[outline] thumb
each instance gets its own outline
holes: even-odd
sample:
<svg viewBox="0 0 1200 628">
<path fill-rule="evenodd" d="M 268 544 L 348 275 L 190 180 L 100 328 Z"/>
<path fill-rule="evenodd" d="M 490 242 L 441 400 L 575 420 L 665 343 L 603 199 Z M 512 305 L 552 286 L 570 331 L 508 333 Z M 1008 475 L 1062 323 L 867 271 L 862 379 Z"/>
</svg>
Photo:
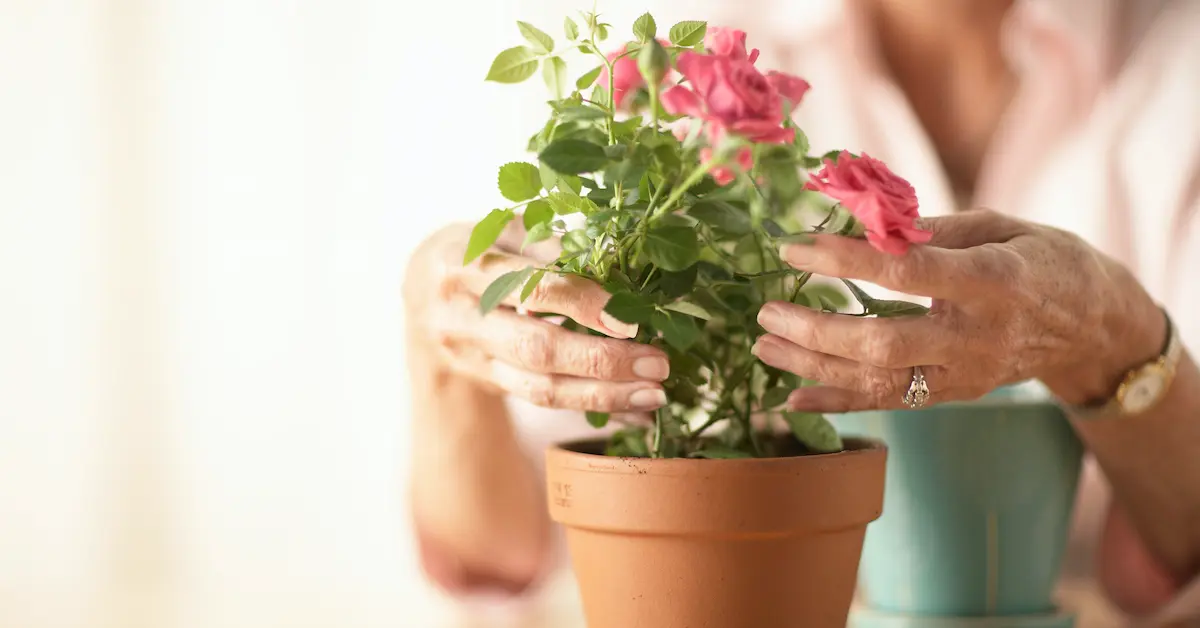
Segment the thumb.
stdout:
<svg viewBox="0 0 1200 628">
<path fill-rule="evenodd" d="M 963 249 L 991 243 L 1002 243 L 1030 232 L 1032 225 L 1023 221 L 989 209 L 973 209 L 951 215 L 935 217 L 924 217 L 917 220 L 916 226 L 933 234 L 927 245 L 949 249 Z"/>
</svg>

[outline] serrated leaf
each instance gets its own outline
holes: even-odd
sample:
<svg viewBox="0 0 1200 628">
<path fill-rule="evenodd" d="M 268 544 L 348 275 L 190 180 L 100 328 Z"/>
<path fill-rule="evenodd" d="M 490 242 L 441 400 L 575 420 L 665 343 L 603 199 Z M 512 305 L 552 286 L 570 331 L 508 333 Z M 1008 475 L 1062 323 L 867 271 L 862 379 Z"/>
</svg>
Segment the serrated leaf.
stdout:
<svg viewBox="0 0 1200 628">
<path fill-rule="evenodd" d="M 474 227 L 470 236 L 464 256 L 464 265 L 469 264 L 495 243 L 505 227 L 515 216 L 513 211 L 505 209 L 494 209 Z"/>
<path fill-rule="evenodd" d="M 596 27 L 596 36 L 598 41 L 605 41 L 608 37 L 609 33 L 607 24 L 598 24 Z"/>
<path fill-rule="evenodd" d="M 497 306 L 514 291 L 521 286 L 536 271 L 532 266 L 524 269 L 511 271 L 503 274 L 493 281 L 484 291 L 480 298 L 480 312 L 485 315 Z"/>
<path fill-rule="evenodd" d="M 583 90 L 591 86 L 597 79 L 605 67 L 601 65 L 596 67 L 577 79 L 576 86 L 578 90 Z"/>
<path fill-rule="evenodd" d="M 703 200 L 689 209 L 687 213 L 704 223 L 731 235 L 745 235 L 751 232 L 752 226 L 748 212 L 726 202 L 717 200 Z"/>
<path fill-rule="evenodd" d="M 810 450 L 821 453 L 830 453 L 842 451 L 843 443 L 835 428 L 823 415 L 815 413 L 785 412 L 784 418 L 794 436 Z"/>
<path fill-rule="evenodd" d="M 539 155 L 539 160 L 547 164 L 556 172 L 563 174 L 577 174 L 594 172 L 603 168 L 608 161 L 603 147 L 583 140 L 575 139 L 560 139 L 549 144 Z"/>
<path fill-rule="evenodd" d="M 588 215 L 599 210 L 599 207 L 589 198 L 579 196 L 569 189 L 565 191 L 560 189 L 548 195 L 547 199 L 551 207 L 556 214 L 563 215 L 567 215 L 577 213 Z"/>
<path fill-rule="evenodd" d="M 633 33 L 637 41 L 642 42 L 648 42 L 656 37 L 656 23 L 651 14 L 648 12 L 637 18 L 633 26 Z"/>
<path fill-rule="evenodd" d="M 542 199 L 538 199 L 528 204 L 523 214 L 523 223 L 527 231 L 539 224 L 548 223 L 552 220 L 554 213 L 548 202 Z"/>
<path fill-rule="evenodd" d="M 672 299 L 681 297 L 690 293 L 696 281 L 698 274 L 698 265 L 695 264 L 680 272 L 663 271 L 660 279 L 658 283 L 658 291 L 664 296 Z"/>
<path fill-rule="evenodd" d="M 501 83 L 519 83 L 527 79 L 537 71 L 538 64 L 534 53 L 530 48 L 523 46 L 517 46 L 503 51 L 495 58 L 489 70 L 486 80 Z"/>
<path fill-rule="evenodd" d="M 554 50 L 554 41 L 549 35 L 530 24 L 519 20 L 517 24 L 523 37 L 532 44 L 535 51 L 546 55 Z"/>
<path fill-rule="evenodd" d="M 682 226 L 664 226 L 650 229 L 646 236 L 644 251 L 652 263 L 662 269 L 670 271 L 682 271 L 695 263 L 699 257 L 699 247 L 696 233 L 693 229 Z"/>
<path fill-rule="evenodd" d="M 544 277 L 547 271 L 543 269 L 539 269 L 531 275 L 524 285 L 519 296 L 521 303 L 525 302 L 532 293 L 536 287 Z"/>
<path fill-rule="evenodd" d="M 539 162 L 538 167 L 542 186 L 545 190 L 550 191 L 554 189 L 557 183 L 557 174 L 549 166 L 542 162 Z"/>
<path fill-rule="evenodd" d="M 564 17 L 564 32 L 568 40 L 575 41 L 579 35 L 578 27 L 574 21 L 569 17 Z"/>
<path fill-rule="evenodd" d="M 683 21 L 673 25 L 669 32 L 669 38 L 671 42 L 677 46 L 686 47 L 693 46 L 703 41 L 707 28 L 707 23 L 703 21 Z"/>
<path fill-rule="evenodd" d="M 702 307 L 693 303 L 685 301 L 678 301 L 664 306 L 665 309 L 677 312 L 705 320 L 712 320 L 712 315 Z"/>
<path fill-rule="evenodd" d="M 807 155 L 810 149 L 810 143 L 809 139 L 802 129 L 797 128 L 795 134 L 793 145 L 798 153 L 801 155 Z"/>
<path fill-rule="evenodd" d="M 598 84 L 593 87 L 593 90 L 589 98 L 592 102 L 607 108 L 611 108 L 611 101 L 606 87 Z"/>
<path fill-rule="evenodd" d="M 761 401 L 763 410 L 768 410 L 776 408 L 784 404 L 790 395 L 791 389 L 784 387 L 777 387 L 767 390 L 764 394 Z"/>
<path fill-rule="evenodd" d="M 555 234 L 547 221 L 532 225 L 528 230 L 521 246 L 522 253 L 525 248 L 536 243 L 550 239 Z"/>
<path fill-rule="evenodd" d="M 708 443 L 701 449 L 692 453 L 691 457 L 697 458 L 714 459 L 736 459 L 749 458 L 754 457 L 750 454 L 720 443 Z"/>
<path fill-rule="evenodd" d="M 567 90 L 567 84 L 568 80 L 566 62 L 559 57 L 547 57 L 543 62 L 543 78 L 549 91 L 556 97 L 560 99 Z"/>
<path fill-rule="evenodd" d="M 586 414 L 586 420 L 591 426 L 598 429 L 606 426 L 610 418 L 610 414 L 605 412 L 600 412 L 588 411 Z"/>
<path fill-rule="evenodd" d="M 648 324 L 655 311 L 654 303 L 639 295 L 627 292 L 621 292 L 612 296 L 604 308 L 605 312 L 622 322 L 633 324 Z"/>
<path fill-rule="evenodd" d="M 498 177 L 498 186 L 502 195 L 510 201 L 519 202 L 534 198 L 541 192 L 541 180 L 538 167 L 528 163 L 520 162 L 511 162 L 500 167 Z"/>
<path fill-rule="evenodd" d="M 868 305 L 867 312 L 882 318 L 889 317 L 918 316 L 924 315 L 929 312 L 929 308 L 919 304 L 904 301 L 894 300 L 871 300 Z"/>
<path fill-rule="evenodd" d="M 698 339 L 700 331 L 693 318 L 685 315 L 671 314 L 656 310 L 651 316 L 651 324 L 662 333 L 667 343 L 680 351 L 687 351 Z"/>
<path fill-rule="evenodd" d="M 582 106 L 566 108 L 558 112 L 559 119 L 566 121 L 580 121 L 601 120 L 607 118 L 607 114 L 598 108 L 588 105 L 582 105 Z"/>
<path fill-rule="evenodd" d="M 851 281 L 842 279 L 842 283 L 848 287 L 853 297 L 863 306 L 864 310 L 868 309 L 869 303 L 876 300 L 854 283 Z"/>
</svg>

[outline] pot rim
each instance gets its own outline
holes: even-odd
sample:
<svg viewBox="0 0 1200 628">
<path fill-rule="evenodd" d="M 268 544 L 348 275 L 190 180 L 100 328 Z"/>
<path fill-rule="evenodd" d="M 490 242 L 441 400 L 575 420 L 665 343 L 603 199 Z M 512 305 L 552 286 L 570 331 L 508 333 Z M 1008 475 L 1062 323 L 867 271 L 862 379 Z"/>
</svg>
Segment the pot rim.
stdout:
<svg viewBox="0 0 1200 628">
<path fill-rule="evenodd" d="M 842 439 L 845 447 L 841 452 L 807 454 L 795 456 L 760 458 L 713 459 L 697 458 L 650 458 L 603 455 L 578 451 L 573 448 L 591 444 L 601 444 L 606 442 L 605 438 L 575 439 L 551 444 L 546 451 L 566 465 L 595 471 L 607 469 L 625 471 L 633 467 L 639 472 L 644 472 L 650 468 L 657 474 L 670 474 L 674 472 L 694 472 L 699 468 L 737 472 L 791 473 L 797 465 L 816 464 L 852 464 L 881 455 L 886 455 L 887 447 L 883 440 L 857 435 L 852 435 Z"/>
</svg>

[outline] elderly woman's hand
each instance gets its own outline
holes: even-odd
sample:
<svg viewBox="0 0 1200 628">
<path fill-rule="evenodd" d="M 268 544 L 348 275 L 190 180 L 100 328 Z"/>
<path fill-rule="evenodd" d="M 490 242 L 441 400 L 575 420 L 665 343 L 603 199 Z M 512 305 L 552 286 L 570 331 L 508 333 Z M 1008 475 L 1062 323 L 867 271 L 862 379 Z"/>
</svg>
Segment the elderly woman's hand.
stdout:
<svg viewBox="0 0 1200 628">
<path fill-rule="evenodd" d="M 458 224 L 441 231 L 425 241 L 412 258 L 405 286 L 406 308 L 419 340 L 425 340 L 437 368 L 546 407 L 605 412 L 649 411 L 665 405 L 666 398 L 660 382 L 669 375 L 669 362 L 660 349 L 626 340 L 636 334 L 636 326 L 623 323 L 602 312 L 610 295 L 599 285 L 577 276 L 547 275 L 523 304 L 515 294 L 486 316 L 480 313 L 480 294 L 501 274 L 530 266 L 539 267 L 558 256 L 557 244 L 548 240 L 534 247 L 529 257 L 516 253 L 524 233 L 513 224 L 495 248 L 465 267 L 462 260 L 471 229 Z M 610 337 L 606 338 L 572 332 L 550 322 L 515 311 L 518 304 L 529 312 L 560 314 Z"/>
<path fill-rule="evenodd" d="M 1038 378 L 1067 403 L 1084 403 L 1110 397 L 1126 371 L 1159 354 L 1166 336 L 1164 315 L 1127 270 L 1070 233 L 1013 219 L 991 211 L 977 210 L 922 222 L 935 235 L 928 245 L 916 245 L 899 257 L 876 251 L 866 241 L 830 235 L 816 236 L 814 243 L 786 245 L 780 255 L 792 266 L 820 275 L 861 280 L 907 294 L 933 297 L 933 307 L 925 317 L 869 318 L 822 312 L 780 301 L 765 305 L 757 318 L 768 334 L 761 337 L 753 351 L 763 362 L 822 384 L 793 391 L 788 404 L 794 410 L 836 412 L 904 407 L 903 398 L 913 378 L 913 367 L 921 367 L 930 391 L 930 403 L 979 398 L 999 386 Z"/>
</svg>

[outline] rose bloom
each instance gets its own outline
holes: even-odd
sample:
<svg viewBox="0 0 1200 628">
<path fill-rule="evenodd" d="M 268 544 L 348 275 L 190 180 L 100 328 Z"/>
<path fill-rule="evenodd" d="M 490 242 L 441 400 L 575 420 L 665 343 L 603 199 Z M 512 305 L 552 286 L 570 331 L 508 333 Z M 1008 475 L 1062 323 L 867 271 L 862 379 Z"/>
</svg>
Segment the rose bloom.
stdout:
<svg viewBox="0 0 1200 628">
<path fill-rule="evenodd" d="M 890 171 L 884 163 L 865 154 L 857 158 L 843 151 L 836 160 L 827 159 L 823 168 L 811 177 L 805 188 L 820 192 L 836 200 L 859 220 L 865 228 L 868 241 L 878 250 L 897 255 L 905 253 L 911 243 L 926 243 L 933 234 L 915 227 L 915 221 L 919 216 L 915 190 L 909 182 Z"/>
<path fill-rule="evenodd" d="M 721 27 L 711 27 L 707 29 L 704 46 L 708 53 L 715 56 L 727 57 L 739 60 L 748 60 L 752 65 L 757 59 L 760 53 L 757 49 L 747 52 L 746 43 L 747 36 L 744 31 Z"/>
<path fill-rule="evenodd" d="M 753 153 L 750 147 L 740 147 L 736 153 L 734 159 L 734 167 L 726 165 L 714 167 L 710 171 L 711 176 L 718 185 L 727 185 L 735 180 L 738 173 L 748 171 L 753 167 Z M 706 147 L 701 149 L 700 156 L 703 163 L 708 164 L 713 159 L 713 149 Z"/>
<path fill-rule="evenodd" d="M 769 143 L 786 143 L 794 140 L 795 130 L 781 126 L 808 89 L 808 83 L 796 77 L 776 72 L 763 75 L 752 63 L 758 54 L 745 52 L 745 32 L 718 28 L 709 45 L 725 54 L 700 54 L 689 51 L 680 55 L 676 66 L 692 88 L 677 84 L 662 95 L 663 106 L 668 112 L 700 119 L 708 122 L 710 144 L 717 144 L 725 132 L 733 133 L 754 142 Z"/>
</svg>

